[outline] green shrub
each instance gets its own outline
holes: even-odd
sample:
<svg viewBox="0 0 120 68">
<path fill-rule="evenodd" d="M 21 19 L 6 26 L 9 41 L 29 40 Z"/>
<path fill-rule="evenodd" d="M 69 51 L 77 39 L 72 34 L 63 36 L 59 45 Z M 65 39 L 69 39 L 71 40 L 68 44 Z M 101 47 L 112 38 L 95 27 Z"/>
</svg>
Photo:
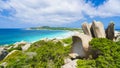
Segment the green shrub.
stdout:
<svg viewBox="0 0 120 68">
<path fill-rule="evenodd" d="M 0 63 L 6 62 L 7 63 L 7 67 L 5 68 L 19 68 L 23 66 L 24 65 L 26 65 L 25 61 L 26 61 L 27 56 L 20 51 L 17 50 L 10 55 L 1 61 Z"/>
<path fill-rule="evenodd" d="M 65 48 L 61 42 L 56 42 L 56 43 L 52 41 L 47 41 L 41 40 L 39 41 L 38 41 L 32 44 L 30 48 L 26 51 L 24 52 L 20 51 L 16 51 L 16 52 L 12 54 L 8 57 L 5 59 L 1 61 L 1 63 L 5 62 L 9 63 L 7 64 L 7 68 L 61 68 L 61 65 L 65 64 L 64 63 L 64 58 L 69 56 L 68 55 L 68 54 L 70 51 L 71 46 L 66 46 Z M 31 59 L 31 55 L 27 55 L 26 53 L 28 52 L 32 52 L 37 54 L 35 57 L 34 55 Z M 12 49 L 11 50 L 12 52 Z"/>
<path fill-rule="evenodd" d="M 72 38 L 66 38 L 68 39 L 63 39 L 62 41 L 67 44 L 71 44 L 72 42 Z"/>
<path fill-rule="evenodd" d="M 42 41 L 42 43 L 37 43 L 39 42 L 34 43 L 30 49 L 27 51 L 33 51 L 37 53 L 38 55 L 34 58 L 38 61 L 34 61 L 37 63 L 41 63 L 34 66 L 38 67 L 36 66 L 38 65 L 44 68 L 49 68 L 49 66 L 53 68 L 60 68 L 62 64 L 63 66 L 64 62 L 63 60 L 66 55 L 67 53 L 68 55 L 68 50 L 66 50 L 66 48 L 68 49 L 70 47 L 65 47 L 63 46 L 61 42 L 53 43 L 55 42 L 49 41 L 48 42 Z M 40 48 L 35 48 L 38 47 Z"/>
<path fill-rule="evenodd" d="M 120 68 L 120 45 L 119 45 L 112 41 L 105 38 L 96 38 L 92 39 L 92 41 L 90 42 L 91 48 L 92 46 L 93 51 L 96 51 L 92 53 L 95 54 L 99 57 L 94 58 L 96 59 L 88 60 L 79 60 L 78 63 L 78 68 L 80 68 L 82 64 L 83 68 L 85 65 L 85 68 L 92 68 L 90 67 L 95 68 Z M 87 65 L 90 63 L 91 63 L 91 65 Z M 90 62 L 90 61 L 94 61 L 95 62 Z M 84 63 L 81 62 L 84 61 Z M 97 55 L 96 53 L 97 51 Z"/>
<path fill-rule="evenodd" d="M 78 63 L 77 68 L 96 68 L 96 64 L 95 60 L 78 60 L 77 63 L 77 65 Z"/>
</svg>

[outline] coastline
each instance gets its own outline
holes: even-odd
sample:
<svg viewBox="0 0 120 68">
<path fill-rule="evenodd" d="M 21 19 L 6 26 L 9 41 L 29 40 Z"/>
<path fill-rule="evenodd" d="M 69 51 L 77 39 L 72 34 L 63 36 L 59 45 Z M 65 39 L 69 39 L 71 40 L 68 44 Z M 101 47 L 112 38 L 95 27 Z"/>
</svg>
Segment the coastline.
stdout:
<svg viewBox="0 0 120 68">
<path fill-rule="evenodd" d="M 67 31 L 67 32 L 59 34 L 58 33 L 55 37 L 54 34 L 50 36 L 49 35 L 44 38 L 37 39 L 34 41 L 28 42 L 24 40 L 18 41 L 14 43 L 10 44 L 6 44 L 0 45 L 0 48 L 3 47 L 9 46 L 13 44 L 23 42 L 23 41 L 27 43 L 30 43 L 31 44 L 40 40 L 45 40 L 46 39 L 50 40 L 55 39 L 61 39 L 59 40 L 63 39 L 68 38 L 73 36 L 75 32 L 73 31 Z M 64 30 L 62 30 L 62 31 L 66 31 Z M 60 31 L 61 31 L 61 30 L 60 30 Z"/>
<path fill-rule="evenodd" d="M 22 42 L 23 41 L 31 44 L 37 41 L 39 41 L 39 40 L 46 40 L 47 38 L 48 40 L 52 40 L 52 39 L 60 39 L 61 40 L 62 39 L 68 38 L 71 37 L 77 33 L 82 33 L 81 31 L 77 31 L 75 30 L 75 31 L 70 31 L 70 30 L 48 30 L 48 29 L 39 29 L 39 30 L 48 30 L 48 31 L 67 31 L 68 32 L 62 33 L 55 36 L 53 35 L 53 36 L 49 36 L 49 35 L 44 38 L 36 39 L 35 41 L 28 42 L 24 40 L 18 41 L 17 42 L 13 43 L 12 44 L 18 43 L 17 42 Z M 3 44 L 3 45 L 0 45 L 0 49 L 1 47 L 10 46 L 11 44 Z M 115 37 L 116 35 L 120 34 L 120 31 L 119 30 L 115 30 Z M 23 29 L 23 30 L 26 30 L 26 29 Z M 28 30 L 28 29 L 27 30 Z M 31 29 L 30 29 L 31 30 Z"/>
</svg>

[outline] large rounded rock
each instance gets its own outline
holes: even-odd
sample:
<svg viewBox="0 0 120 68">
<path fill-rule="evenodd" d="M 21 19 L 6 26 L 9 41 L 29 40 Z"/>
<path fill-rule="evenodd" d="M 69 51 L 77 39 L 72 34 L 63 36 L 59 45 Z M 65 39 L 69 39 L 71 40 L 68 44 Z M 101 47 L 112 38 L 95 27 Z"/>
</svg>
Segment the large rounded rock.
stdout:
<svg viewBox="0 0 120 68">
<path fill-rule="evenodd" d="M 82 24 L 82 29 L 84 33 L 85 34 L 91 36 L 92 36 L 91 33 L 90 29 L 91 25 L 89 25 L 89 24 L 85 22 L 85 23 Z"/>
<path fill-rule="evenodd" d="M 104 27 L 102 23 L 100 22 L 93 21 L 91 28 L 91 32 L 93 37 L 98 38 L 105 38 L 106 37 Z"/>
<path fill-rule="evenodd" d="M 91 41 L 92 37 L 84 34 L 76 34 L 78 35 L 74 35 L 72 38 L 73 41 L 72 46 L 71 53 L 68 55 L 72 57 L 70 58 L 75 58 L 79 57 L 80 58 L 85 58 L 83 57 L 87 58 L 89 53 L 89 41 Z"/>
<path fill-rule="evenodd" d="M 109 40 L 113 40 L 115 37 L 115 35 L 114 31 L 115 33 L 114 28 L 114 23 L 110 23 L 105 32 L 106 32 L 106 38 L 111 39 Z"/>
</svg>

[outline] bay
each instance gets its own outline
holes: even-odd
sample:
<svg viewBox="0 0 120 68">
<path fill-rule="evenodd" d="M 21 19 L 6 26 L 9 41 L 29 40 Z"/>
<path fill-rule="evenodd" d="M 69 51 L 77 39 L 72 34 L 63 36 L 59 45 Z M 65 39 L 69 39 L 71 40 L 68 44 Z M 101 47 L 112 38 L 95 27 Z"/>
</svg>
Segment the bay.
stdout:
<svg viewBox="0 0 120 68">
<path fill-rule="evenodd" d="M 13 44 L 13 43 L 22 41 L 31 42 L 37 41 L 44 38 L 53 38 L 60 37 L 64 37 L 70 34 L 69 32 L 71 31 L 56 30 L 32 30 L 18 29 L 0 29 L 0 45 L 9 44 Z"/>
</svg>

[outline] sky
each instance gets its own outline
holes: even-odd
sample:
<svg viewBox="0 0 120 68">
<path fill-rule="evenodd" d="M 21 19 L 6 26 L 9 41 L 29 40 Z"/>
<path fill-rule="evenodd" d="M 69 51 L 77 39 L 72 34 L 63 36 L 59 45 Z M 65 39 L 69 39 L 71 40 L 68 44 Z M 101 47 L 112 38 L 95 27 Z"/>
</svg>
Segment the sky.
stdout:
<svg viewBox="0 0 120 68">
<path fill-rule="evenodd" d="M 91 23 L 93 20 L 100 21 L 107 27 L 110 22 L 114 22 L 115 24 L 115 28 L 120 28 L 120 0 L 22 0 L 24 1 L 18 0 L 0 0 L 0 28 L 26 28 L 40 26 L 45 26 L 62 27 L 75 27 L 80 28 L 82 23 L 85 22 Z"/>
</svg>

